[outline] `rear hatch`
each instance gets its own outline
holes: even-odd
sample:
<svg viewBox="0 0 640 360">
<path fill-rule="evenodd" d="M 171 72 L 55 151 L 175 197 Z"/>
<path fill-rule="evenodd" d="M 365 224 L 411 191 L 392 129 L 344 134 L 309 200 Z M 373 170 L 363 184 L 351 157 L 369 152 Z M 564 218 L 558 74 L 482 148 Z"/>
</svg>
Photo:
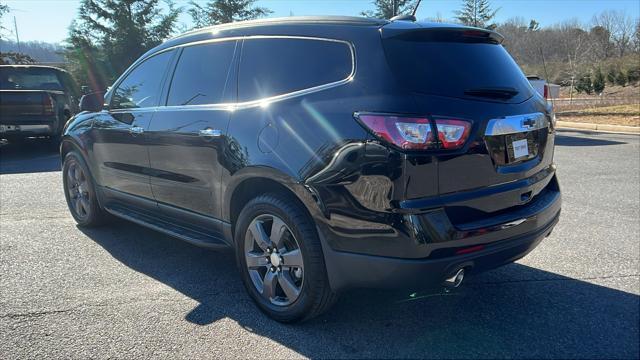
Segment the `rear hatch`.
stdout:
<svg viewBox="0 0 640 360">
<path fill-rule="evenodd" d="M 403 25 L 404 29 L 384 27 L 382 33 L 383 43 L 389 65 L 397 80 L 413 97 L 420 115 L 430 118 L 435 125 L 433 130 L 438 136 L 439 145 L 429 151 L 408 152 L 405 173 L 414 175 L 429 169 L 421 164 L 437 161 L 439 194 L 454 208 L 468 207 L 469 212 L 456 211 L 457 214 L 472 213 L 466 220 L 462 214 L 459 222 L 477 218 L 478 212 L 489 214 L 528 202 L 541 191 L 540 184 L 533 186 L 542 174 L 549 174 L 553 156 L 553 136 L 551 130 L 551 115 L 544 100 L 537 95 L 520 69 L 501 44 L 502 37 L 494 32 L 464 27 L 423 27 L 417 25 Z M 468 133 L 464 133 L 466 140 L 460 146 L 443 147 L 445 134 L 437 132 L 441 122 L 468 124 Z M 407 178 L 406 199 L 411 200 L 427 196 L 419 182 Z"/>
</svg>

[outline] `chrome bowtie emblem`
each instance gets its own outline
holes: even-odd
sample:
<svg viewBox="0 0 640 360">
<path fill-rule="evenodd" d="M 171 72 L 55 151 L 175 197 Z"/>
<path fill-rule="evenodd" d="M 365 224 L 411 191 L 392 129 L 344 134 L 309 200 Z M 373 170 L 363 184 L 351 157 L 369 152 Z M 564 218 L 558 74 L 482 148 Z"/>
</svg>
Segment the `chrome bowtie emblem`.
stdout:
<svg viewBox="0 0 640 360">
<path fill-rule="evenodd" d="M 535 126 L 536 122 L 536 120 L 532 118 L 527 118 L 522 121 L 522 127 L 526 128 L 530 128 Z"/>
</svg>

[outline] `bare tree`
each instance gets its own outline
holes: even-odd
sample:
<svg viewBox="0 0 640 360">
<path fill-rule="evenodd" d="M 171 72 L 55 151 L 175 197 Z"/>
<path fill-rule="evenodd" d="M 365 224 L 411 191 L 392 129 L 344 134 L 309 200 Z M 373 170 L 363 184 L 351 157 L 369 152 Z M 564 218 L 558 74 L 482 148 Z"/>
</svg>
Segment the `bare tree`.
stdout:
<svg viewBox="0 0 640 360">
<path fill-rule="evenodd" d="M 627 13 L 621 11 L 607 10 L 595 15 L 592 22 L 596 36 L 596 41 L 599 45 L 599 49 L 603 58 L 608 58 L 615 49 L 619 57 L 624 56 L 633 46 L 633 39 L 635 31 L 636 23 Z"/>
</svg>

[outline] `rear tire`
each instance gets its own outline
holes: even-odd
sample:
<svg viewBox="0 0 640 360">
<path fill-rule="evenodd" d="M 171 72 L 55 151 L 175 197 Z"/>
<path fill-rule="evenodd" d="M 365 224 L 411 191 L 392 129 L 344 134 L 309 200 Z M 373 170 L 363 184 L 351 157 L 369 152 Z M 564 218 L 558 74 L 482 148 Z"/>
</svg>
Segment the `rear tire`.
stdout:
<svg viewBox="0 0 640 360">
<path fill-rule="evenodd" d="M 330 307 L 335 301 L 336 295 L 330 288 L 321 246 L 313 221 L 306 213 L 305 209 L 294 198 L 273 194 L 266 194 L 251 200 L 242 210 L 237 220 L 235 230 L 236 257 L 242 280 L 250 296 L 261 310 L 276 321 L 287 323 L 304 321 L 319 315 Z"/>
<path fill-rule="evenodd" d="M 93 178 L 83 158 L 75 151 L 71 151 L 65 156 L 62 170 L 63 178 L 64 191 L 67 204 L 72 215 L 79 226 L 88 227 L 98 226 L 107 222 L 110 218 L 109 214 L 102 209 L 99 203 Z"/>
</svg>

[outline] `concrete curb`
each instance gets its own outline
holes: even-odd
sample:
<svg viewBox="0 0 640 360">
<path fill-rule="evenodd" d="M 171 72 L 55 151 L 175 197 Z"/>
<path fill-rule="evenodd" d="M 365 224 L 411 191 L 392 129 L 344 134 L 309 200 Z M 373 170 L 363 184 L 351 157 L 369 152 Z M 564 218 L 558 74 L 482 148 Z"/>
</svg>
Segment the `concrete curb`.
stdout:
<svg viewBox="0 0 640 360">
<path fill-rule="evenodd" d="M 557 121 L 558 128 L 575 129 L 611 132 L 625 133 L 636 134 L 640 134 L 640 127 L 631 126 L 613 125 L 603 124 L 583 123 L 577 122 Z"/>
</svg>

